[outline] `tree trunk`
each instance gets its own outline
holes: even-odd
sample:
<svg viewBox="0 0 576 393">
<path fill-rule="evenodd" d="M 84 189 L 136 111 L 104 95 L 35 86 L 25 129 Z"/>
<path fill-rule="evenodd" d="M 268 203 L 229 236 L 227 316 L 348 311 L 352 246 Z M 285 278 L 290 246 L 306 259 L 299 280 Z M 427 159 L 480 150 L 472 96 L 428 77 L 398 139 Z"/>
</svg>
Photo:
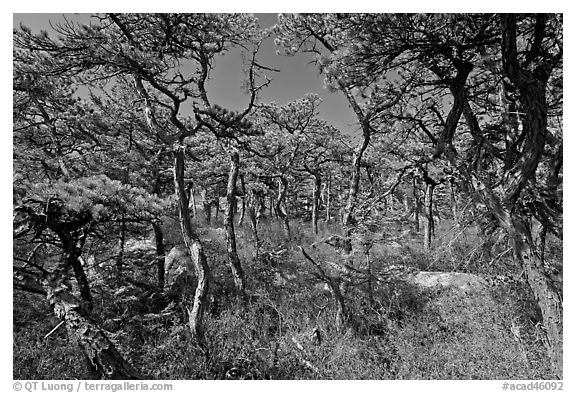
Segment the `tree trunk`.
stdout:
<svg viewBox="0 0 576 393">
<path fill-rule="evenodd" d="M 554 371 L 558 378 L 562 379 L 563 369 L 563 309 L 562 300 L 551 279 L 546 273 L 545 267 L 536 250 L 536 245 L 534 241 L 526 218 L 514 217 L 502 208 L 495 212 L 500 222 L 506 229 L 512 240 L 517 258 L 525 270 L 529 284 L 539 305 L 543 319 L 543 325 L 546 330 L 548 341 L 548 350 Z"/>
<path fill-rule="evenodd" d="M 165 249 L 164 238 L 161 224 L 157 222 L 153 222 L 152 225 L 154 231 L 156 250 L 156 256 L 157 260 L 156 264 L 157 270 L 157 280 L 159 289 L 163 291 L 165 283 L 165 257 L 166 253 Z M 159 197 L 161 197 L 160 177 L 158 170 L 155 170 L 155 180 L 153 188 L 153 193 Z M 193 184 L 191 183 L 187 186 L 188 195 L 192 197 L 192 201 L 191 205 L 194 206 L 194 217 L 195 215 L 195 206 L 194 199 Z"/>
<path fill-rule="evenodd" d="M 123 262 L 125 248 L 126 232 L 126 227 L 125 218 L 123 214 L 121 218 L 120 241 L 120 248 L 119 253 L 116 259 L 116 283 L 119 287 L 122 283 L 122 278 Z"/>
<path fill-rule="evenodd" d="M 184 181 L 184 152 L 185 146 L 178 144 L 175 149 L 174 180 L 179 208 L 179 215 L 184 244 L 188 250 L 196 271 L 197 281 L 197 285 L 194 297 L 192 309 L 188 308 L 189 325 L 192 335 L 198 342 L 201 348 L 206 349 L 203 327 L 203 316 L 206 305 L 209 286 L 210 274 L 209 266 L 203 248 L 203 246 L 198 236 L 193 230 L 191 224 L 187 198 Z"/>
<path fill-rule="evenodd" d="M 526 141 L 514 165 L 504 175 L 505 193 L 502 199 L 506 206 L 514 206 L 524 188 L 533 177 L 540 163 L 546 144 L 548 112 L 546 94 L 547 85 L 554 67 L 561 57 L 555 59 L 537 38 L 545 36 L 548 14 L 536 14 L 534 26 L 534 38 L 530 51 L 539 56 L 532 56 L 532 61 L 524 63 L 519 62 L 517 43 L 517 16 L 513 14 L 501 14 L 502 39 L 501 43 L 503 71 L 513 85 L 518 89 L 522 111 L 526 114 L 523 125 Z M 528 280 L 541 309 L 549 343 L 549 353 L 555 373 L 561 379 L 563 374 L 562 301 L 551 280 L 547 275 L 542 260 L 538 258 L 535 245 L 525 217 L 513 217 L 508 220 L 498 219 L 508 231 L 513 240 L 517 256 L 521 261 L 527 274 Z"/>
<path fill-rule="evenodd" d="M 241 183 L 242 190 L 241 205 L 241 209 L 240 216 L 238 222 L 239 226 L 243 225 L 244 217 L 245 219 L 246 207 L 246 200 L 248 197 L 245 185 L 244 177 L 243 175 L 239 175 Z"/>
<path fill-rule="evenodd" d="M 285 233 L 287 238 L 290 239 L 291 237 L 289 222 L 289 218 L 286 206 L 286 196 L 288 188 L 288 180 L 285 175 L 279 176 L 279 193 L 278 198 L 276 202 L 276 211 L 280 219 L 282 220 Z"/>
<path fill-rule="evenodd" d="M 420 219 L 419 215 L 420 211 L 420 199 L 419 190 L 417 186 L 417 181 L 415 176 L 413 179 L 413 185 L 414 207 L 414 228 L 415 232 L 419 232 L 420 230 Z"/>
<path fill-rule="evenodd" d="M 251 192 L 250 199 L 248 203 L 248 213 L 250 222 L 250 226 L 253 234 L 255 246 L 255 256 L 258 257 L 259 253 L 260 242 L 258 232 L 258 222 L 256 214 L 257 204 L 259 204 L 257 198 L 258 198 L 255 194 Z"/>
<path fill-rule="evenodd" d="M 197 213 L 196 208 L 196 202 L 194 192 L 194 188 L 192 183 L 189 183 L 186 188 L 188 198 L 189 202 L 189 208 L 191 208 L 192 212 L 192 217 L 195 218 Z"/>
<path fill-rule="evenodd" d="M 75 277 L 79 287 L 81 297 L 84 302 L 88 303 L 85 307 L 90 307 L 93 301 L 91 294 L 89 283 L 85 272 L 83 266 L 82 266 L 78 257 L 72 257 L 70 263 L 74 272 Z"/>
<path fill-rule="evenodd" d="M 212 207 L 210 203 L 205 201 L 203 204 L 203 208 L 205 215 L 206 224 L 209 226 L 211 225 L 211 211 Z"/>
<path fill-rule="evenodd" d="M 231 160 L 230 169 L 227 186 L 227 204 L 225 225 L 227 238 L 227 250 L 230 267 L 238 296 L 243 300 L 245 296 L 245 281 L 244 274 L 237 251 L 234 223 L 234 206 L 236 199 L 235 192 L 239 169 L 239 155 L 237 151 L 233 151 L 230 156 Z"/>
<path fill-rule="evenodd" d="M 457 197 L 455 189 L 455 183 L 453 179 L 450 182 L 451 197 L 452 203 L 452 209 L 453 219 L 456 224 L 458 220 L 458 206 Z"/>
<path fill-rule="evenodd" d="M 325 272 L 321 265 L 308 255 L 302 247 L 299 247 L 304 257 L 313 264 L 319 274 L 320 278 L 328 285 L 335 299 L 337 308 L 336 317 L 336 325 L 338 332 L 343 328 L 348 327 L 355 331 L 356 328 L 356 324 L 353 316 L 346 304 L 345 299 L 340 289 L 341 281 L 337 278 L 333 277 Z"/>
<path fill-rule="evenodd" d="M 274 209 L 274 197 L 267 194 L 263 194 L 261 198 L 261 212 L 259 216 L 260 217 L 261 217 L 263 213 L 265 216 L 267 211 L 268 213 L 271 221 L 275 214 Z"/>
<path fill-rule="evenodd" d="M 65 270 L 61 269 L 50 275 L 43 281 L 43 286 L 47 294 L 47 299 L 53 307 L 55 315 L 65 323 L 68 334 L 80 347 L 89 361 L 89 365 L 93 370 L 97 371 L 102 378 L 115 380 L 142 379 L 142 375 L 138 372 L 123 358 L 112 343 L 101 329 L 82 314 L 80 303 L 70 292 L 65 283 Z"/>
<path fill-rule="evenodd" d="M 367 148 L 369 143 L 369 137 L 365 134 L 365 135 L 362 143 L 355 152 L 352 167 L 352 175 L 345 212 L 343 219 L 344 234 L 349 242 L 352 230 L 354 209 L 356 205 L 359 188 L 361 173 L 361 162 L 363 154 Z"/>
<path fill-rule="evenodd" d="M 330 174 L 328 180 L 326 191 L 325 205 L 326 211 L 326 222 L 329 223 L 331 219 L 330 215 L 331 203 L 331 186 L 332 178 Z"/>
<path fill-rule="evenodd" d="M 158 287 L 163 290 L 165 283 L 165 248 L 163 234 L 161 226 L 157 223 L 153 223 L 153 227 L 155 236 L 156 250 L 157 264 L 157 275 Z"/>
<path fill-rule="evenodd" d="M 539 240 L 540 258 L 543 264 L 544 262 L 545 264 L 545 259 L 546 241 L 548 230 L 546 226 L 542 225 L 540 229 L 539 236 Z"/>
<path fill-rule="evenodd" d="M 563 375 L 563 309 L 562 300 L 559 294 L 554 287 L 552 282 L 545 272 L 542 262 L 536 254 L 535 249 L 524 244 L 520 248 L 519 252 L 524 262 L 525 269 L 529 283 L 539 305 L 542 313 L 544 326 L 547 333 L 549 355 L 552 361 L 553 368 L 555 373 L 558 378 L 562 379 Z"/>
<path fill-rule="evenodd" d="M 433 194 L 435 186 L 433 184 L 426 182 L 425 198 L 426 218 L 427 220 L 425 228 L 424 242 L 424 246 L 427 250 L 431 248 L 432 240 L 434 233 L 433 203 Z"/>
<path fill-rule="evenodd" d="M 320 198 L 321 178 L 318 172 L 313 174 L 312 207 L 312 226 L 313 232 L 316 236 L 318 233 L 318 225 Z"/>
<path fill-rule="evenodd" d="M 208 196 L 208 191 L 204 189 L 202 192 L 202 205 L 205 217 L 206 223 L 209 227 L 211 223 L 211 207 L 212 209 L 211 201 Z"/>
<path fill-rule="evenodd" d="M 82 300 L 84 301 L 87 308 L 91 308 L 93 300 L 90 289 L 89 283 L 85 271 L 80 261 L 81 251 L 81 246 L 77 245 L 79 243 L 83 244 L 84 238 L 80 239 L 73 239 L 73 235 L 62 230 L 56 230 L 57 233 L 62 243 L 64 250 L 66 269 L 72 268 L 76 279 Z"/>
<path fill-rule="evenodd" d="M 218 195 L 214 197 L 211 202 L 214 205 L 215 209 L 215 219 L 217 220 L 219 216 L 220 208 L 220 204 L 219 197 Z"/>
<path fill-rule="evenodd" d="M 238 223 L 239 226 L 243 225 L 244 217 L 245 219 L 246 202 L 245 197 L 242 197 L 241 200 L 241 207 Z"/>
</svg>

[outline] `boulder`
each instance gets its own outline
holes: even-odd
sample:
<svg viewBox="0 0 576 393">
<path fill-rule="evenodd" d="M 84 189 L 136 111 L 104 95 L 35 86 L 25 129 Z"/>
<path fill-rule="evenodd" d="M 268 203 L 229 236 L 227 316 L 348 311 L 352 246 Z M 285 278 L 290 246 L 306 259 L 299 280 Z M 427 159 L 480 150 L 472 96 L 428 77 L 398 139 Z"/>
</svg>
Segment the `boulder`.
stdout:
<svg viewBox="0 0 576 393">
<path fill-rule="evenodd" d="M 453 272 L 432 272 L 422 271 L 412 275 L 407 278 L 408 282 L 424 288 L 430 289 L 434 287 L 443 288 L 450 288 L 467 293 L 474 292 L 481 292 L 489 287 L 487 283 L 483 278 L 473 274 Z"/>
<path fill-rule="evenodd" d="M 188 288 L 195 288 L 191 285 L 195 277 L 195 267 L 185 246 L 181 245 L 177 245 L 171 249 L 165 259 L 165 287 L 170 292 L 176 292 L 180 293 L 184 291 Z"/>
</svg>

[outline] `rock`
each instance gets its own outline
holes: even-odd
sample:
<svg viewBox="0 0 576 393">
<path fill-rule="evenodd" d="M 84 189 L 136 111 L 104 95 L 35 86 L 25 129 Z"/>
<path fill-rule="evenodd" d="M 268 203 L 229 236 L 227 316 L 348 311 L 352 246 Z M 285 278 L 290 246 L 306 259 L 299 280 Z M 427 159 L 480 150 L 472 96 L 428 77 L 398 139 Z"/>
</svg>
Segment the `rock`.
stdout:
<svg viewBox="0 0 576 393">
<path fill-rule="evenodd" d="M 156 247 L 154 239 L 138 238 L 136 239 L 127 239 L 125 243 L 125 252 L 148 251 L 155 250 Z"/>
<path fill-rule="evenodd" d="M 180 292 L 186 288 L 192 281 L 195 277 L 195 269 L 187 249 L 182 245 L 178 245 L 173 247 L 166 257 L 165 262 L 165 284 L 169 292 L 175 291 Z"/>
<path fill-rule="evenodd" d="M 484 290 L 488 287 L 488 283 L 482 278 L 473 274 L 453 272 L 419 272 L 408 277 L 407 281 L 409 282 L 425 288 L 431 288 L 435 287 L 450 288 L 465 292 L 480 292 Z"/>
</svg>

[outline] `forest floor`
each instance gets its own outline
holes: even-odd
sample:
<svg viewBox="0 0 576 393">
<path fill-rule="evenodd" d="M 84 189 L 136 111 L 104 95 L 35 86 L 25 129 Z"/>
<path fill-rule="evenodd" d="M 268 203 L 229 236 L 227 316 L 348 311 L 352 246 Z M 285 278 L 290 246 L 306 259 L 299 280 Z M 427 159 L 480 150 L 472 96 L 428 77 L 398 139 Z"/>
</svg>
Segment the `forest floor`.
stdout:
<svg viewBox="0 0 576 393">
<path fill-rule="evenodd" d="M 423 249 L 423 235 L 391 226 L 384 236 L 371 240 L 371 248 L 346 257 L 346 262 L 362 267 L 369 260 L 374 274 L 401 267 L 409 275 L 372 282 L 371 290 L 365 282 L 349 286 L 343 295 L 356 323 L 356 329 L 337 328 L 334 299 L 315 273 L 314 268 L 302 255 L 297 246 L 303 246 L 316 261 L 342 262 L 344 255 L 327 246 L 310 247 L 337 230 L 320 223 L 320 235 L 312 235 L 308 223 L 292 222 L 292 239 L 287 242 L 279 223 L 263 221 L 260 230 L 262 240 L 259 256 L 255 257 L 254 242 L 247 223 L 237 228 L 239 255 L 245 269 L 249 296 L 248 304 L 244 308 L 235 300 L 233 283 L 227 263 L 225 237 L 217 219 L 210 227 L 198 228 L 206 247 L 213 278 L 206 322 L 207 354 L 203 354 L 191 341 L 185 318 L 184 296 L 168 299 L 151 290 L 130 283 L 114 284 L 112 263 L 89 276 L 96 301 L 91 316 L 108 334 L 124 356 L 150 379 L 550 379 L 553 375 L 549 365 L 540 314 L 532 295 L 505 242 L 482 243 L 475 227 L 460 228 L 445 220 L 438 228 L 432 250 Z M 41 296 L 14 291 L 13 321 L 14 379 L 67 379 L 88 378 L 83 359 L 76 345 L 68 340 L 65 328 L 43 338 L 59 322 Z M 126 250 L 126 272 L 139 282 L 154 284 L 154 248 L 145 246 Z M 438 280 L 438 272 L 467 273 L 456 278 L 456 284 L 432 285 L 429 279 Z M 548 246 L 550 259 L 561 267 L 562 243 L 551 241 Z M 177 224 L 167 222 L 165 226 L 169 243 L 178 240 Z M 412 279 L 417 272 L 437 272 L 426 275 L 428 284 Z M 141 244 L 153 245 L 143 237 Z M 96 255 L 103 260 L 111 255 Z"/>
</svg>

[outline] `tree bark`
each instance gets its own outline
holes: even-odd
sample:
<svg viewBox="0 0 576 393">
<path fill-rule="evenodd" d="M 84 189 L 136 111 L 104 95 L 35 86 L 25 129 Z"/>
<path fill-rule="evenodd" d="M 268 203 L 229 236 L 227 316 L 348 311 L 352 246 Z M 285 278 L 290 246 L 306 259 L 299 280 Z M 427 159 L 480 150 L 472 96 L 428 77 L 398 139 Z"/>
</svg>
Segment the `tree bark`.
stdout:
<svg viewBox="0 0 576 393">
<path fill-rule="evenodd" d="M 427 250 L 431 248 L 432 240 L 434 233 L 433 203 L 433 194 L 435 185 L 426 181 L 425 199 L 426 217 L 426 222 L 424 238 L 424 246 Z"/>
<path fill-rule="evenodd" d="M 72 268 L 77 282 L 79 287 L 81 297 L 83 301 L 91 305 L 93 301 L 92 297 L 89 283 L 84 269 L 80 262 L 79 257 L 74 254 L 70 254 L 70 265 Z"/>
<path fill-rule="evenodd" d="M 197 213 L 196 208 L 196 202 L 194 192 L 194 188 L 193 183 L 189 183 L 186 188 L 187 193 L 189 201 L 189 208 L 191 208 L 192 212 L 192 218 L 196 218 Z"/>
<path fill-rule="evenodd" d="M 280 217 L 278 212 L 275 206 L 275 198 L 273 192 L 273 190 L 270 190 L 268 195 L 269 203 L 270 218 L 274 217 L 277 219 L 281 218 Z M 264 200 L 266 197 L 265 195 Z"/>
<path fill-rule="evenodd" d="M 246 202 L 245 197 L 242 197 L 241 199 L 240 212 L 239 216 L 238 223 L 239 226 L 243 225 L 244 219 L 245 218 Z"/>
<path fill-rule="evenodd" d="M 403 197 L 404 215 L 407 219 L 408 218 L 411 216 L 411 211 L 409 201 L 408 194 L 404 193 Z"/>
<path fill-rule="evenodd" d="M 331 205 L 331 189 L 332 177 L 333 176 L 329 175 L 328 181 L 326 189 L 325 208 L 326 206 L 326 222 L 330 224 L 331 219 L 330 215 Z"/>
<path fill-rule="evenodd" d="M 312 207 L 312 226 L 313 232 L 316 236 L 318 233 L 318 226 L 320 198 L 321 179 L 320 174 L 317 172 L 313 174 Z"/>
<path fill-rule="evenodd" d="M 562 58 L 562 50 L 554 56 L 541 46 L 546 33 L 546 25 L 549 15 L 538 13 L 535 17 L 533 40 L 530 44 L 530 49 L 525 55 L 525 61 L 521 64 L 518 57 L 516 19 L 516 14 L 501 14 L 502 40 L 502 59 L 504 74 L 520 92 L 520 101 L 525 117 L 523 124 L 523 131 L 527 138 L 517 161 L 504 175 L 505 192 L 502 200 L 505 206 L 514 207 L 522 191 L 535 174 L 542 157 L 546 143 L 547 125 L 547 110 L 546 89 L 548 81 L 554 68 Z M 532 239 L 526 217 L 511 216 L 512 208 L 508 208 L 508 217 L 499 217 L 499 221 L 507 230 L 514 242 L 517 257 L 523 264 L 529 283 L 541 309 L 549 343 L 549 353 L 555 373 L 561 379 L 563 374 L 562 301 L 551 280 L 547 275 L 542 261 L 537 255 L 535 243 Z"/>
<path fill-rule="evenodd" d="M 518 214 L 513 214 L 496 200 L 495 196 L 488 192 L 486 197 L 490 202 L 489 206 L 501 225 L 505 229 L 512 240 L 515 251 L 516 257 L 523 267 L 526 273 L 528 281 L 542 314 L 544 327 L 546 330 L 548 341 L 547 345 L 554 371 L 558 377 L 562 380 L 563 366 L 563 311 L 562 300 L 553 282 L 546 272 L 544 264 L 537 252 L 537 246 L 533 240 L 531 231 L 528 222 L 528 218 L 522 217 Z"/>
<path fill-rule="evenodd" d="M 208 196 L 208 192 L 205 188 L 202 192 L 202 205 L 205 216 L 206 223 L 209 227 L 211 223 L 211 217 L 212 213 L 211 208 L 212 210 L 212 200 L 210 200 Z"/>
<path fill-rule="evenodd" d="M 453 219 L 455 223 L 458 221 L 458 204 L 457 197 L 455 189 L 455 183 L 454 179 L 451 179 L 450 182 L 451 199 L 452 203 L 452 211 Z"/>
<path fill-rule="evenodd" d="M 548 230 L 546 226 L 542 225 L 539 232 L 539 242 L 540 258 L 542 263 L 545 263 L 546 240 L 547 236 Z"/>
<path fill-rule="evenodd" d="M 420 230 L 420 219 L 419 215 L 420 211 L 420 199 L 419 190 L 417 184 L 417 180 L 415 176 L 413 179 L 413 185 L 414 207 L 414 229 L 417 234 Z"/>
<path fill-rule="evenodd" d="M 153 223 L 153 227 L 155 236 L 157 265 L 157 275 L 158 287 L 163 290 L 165 283 L 165 248 L 162 227 L 157 223 Z"/>
<path fill-rule="evenodd" d="M 116 283 L 119 287 L 122 283 L 122 276 L 124 253 L 125 249 L 126 231 L 126 227 L 125 218 L 123 214 L 121 218 L 120 241 L 120 248 L 119 253 L 116 259 Z"/>
<path fill-rule="evenodd" d="M 47 299 L 52 306 L 55 314 L 58 318 L 64 321 L 69 337 L 76 341 L 89 361 L 89 365 L 93 370 L 97 371 L 102 378 L 115 380 L 142 379 L 142 375 L 131 366 L 120 354 L 112 343 L 100 328 L 83 315 L 79 301 L 71 294 L 65 283 L 65 269 L 61 269 L 48 276 L 43 282 L 43 286 L 47 294 Z"/>
<path fill-rule="evenodd" d="M 233 151 L 230 156 L 230 169 L 227 186 L 227 204 L 225 225 L 227 238 L 227 248 L 228 258 L 237 293 L 237 294 L 241 299 L 245 299 L 245 281 L 243 269 L 237 251 L 234 223 L 234 206 L 236 199 L 235 192 L 239 169 L 239 155 L 237 151 Z"/>
<path fill-rule="evenodd" d="M 90 308 L 93 301 L 89 284 L 86 274 L 80 261 L 81 249 L 84 239 L 82 234 L 80 239 L 74 238 L 75 236 L 68 232 L 60 228 L 55 228 L 52 225 L 58 235 L 62 243 L 64 249 L 65 263 L 66 269 L 72 268 L 75 278 L 77 282 L 82 300 L 86 303 L 86 307 Z M 79 247 L 78 243 L 82 243 Z"/>
<path fill-rule="evenodd" d="M 543 263 L 537 255 L 535 248 L 532 243 L 524 242 L 517 242 L 515 246 L 519 255 L 523 262 L 530 286 L 540 307 L 542 313 L 544 326 L 546 330 L 548 341 L 548 350 L 552 363 L 555 374 L 561 379 L 563 375 L 563 308 L 561 296 L 556 290 L 552 281 L 545 272 Z"/>
<path fill-rule="evenodd" d="M 547 124 L 546 86 L 552 70 L 552 62 L 547 59 L 543 61 L 532 70 L 522 67 L 518 60 L 516 24 L 516 14 L 501 14 L 502 34 L 502 61 L 505 74 L 518 89 L 520 93 L 520 102 L 526 115 L 525 120 L 527 141 L 520 157 L 511 169 L 507 172 L 505 179 L 507 184 L 506 191 L 506 201 L 511 202 L 516 200 L 522 190 L 535 172 L 544 150 Z M 547 16 L 543 13 L 536 16 L 535 34 L 544 33 L 545 25 Z M 532 48 L 536 54 L 542 50 L 535 41 Z"/>
<path fill-rule="evenodd" d="M 255 190 L 251 190 L 248 195 L 247 207 L 248 216 L 250 223 L 250 225 L 254 239 L 255 249 L 255 257 L 259 256 L 259 250 L 261 243 L 259 236 L 258 229 L 261 210 L 264 209 L 263 204 L 264 204 L 263 197 L 259 192 Z"/>
<path fill-rule="evenodd" d="M 342 328 L 349 327 L 355 330 L 356 326 L 352 313 L 346 304 L 345 299 L 340 289 L 340 279 L 333 277 L 325 272 L 321 265 L 308 255 L 302 247 L 299 247 L 304 257 L 313 264 L 322 279 L 329 287 L 335 299 L 337 308 L 336 319 L 336 324 L 337 330 L 341 330 Z"/>
<path fill-rule="evenodd" d="M 174 168 L 174 180 L 179 208 L 179 212 L 180 224 L 184 243 L 189 252 L 192 261 L 196 270 L 197 282 L 192 308 L 188 308 L 189 325 L 192 335 L 197 341 L 201 348 L 206 349 L 203 326 L 203 318 L 207 300 L 207 296 L 209 288 L 210 274 L 209 266 L 204 251 L 203 246 L 198 236 L 193 230 L 191 224 L 188 200 L 185 188 L 184 179 L 184 152 L 185 146 L 181 144 L 176 144 L 174 152 L 175 159 Z"/>
<path fill-rule="evenodd" d="M 215 219 L 217 220 L 219 216 L 220 208 L 220 202 L 219 197 L 217 194 L 211 201 L 215 208 Z"/>
<path fill-rule="evenodd" d="M 352 230 L 354 209 L 356 205 L 359 188 L 361 173 L 361 162 L 363 155 L 369 144 L 370 139 L 369 137 L 370 133 L 368 131 L 364 133 L 364 137 L 362 142 L 355 151 L 352 166 L 352 175 L 348 194 L 348 198 L 343 219 L 344 234 L 349 242 Z"/>
<path fill-rule="evenodd" d="M 240 176 L 239 174 L 242 189 L 241 192 L 242 192 L 241 203 L 241 209 L 240 216 L 238 222 L 239 226 L 243 225 L 244 217 L 245 219 L 246 207 L 246 202 L 247 194 L 245 184 L 244 176 L 240 174 Z"/>
<path fill-rule="evenodd" d="M 284 175 L 279 176 L 279 191 L 278 198 L 276 202 L 276 211 L 279 217 L 282 221 L 285 233 L 287 238 L 290 239 L 291 237 L 289 221 L 289 218 L 286 206 L 286 196 L 288 188 L 288 178 Z"/>
<path fill-rule="evenodd" d="M 211 212 L 212 206 L 210 202 L 206 202 L 206 200 L 203 204 L 203 208 L 205 215 L 206 224 L 209 226 L 211 225 Z"/>
</svg>

